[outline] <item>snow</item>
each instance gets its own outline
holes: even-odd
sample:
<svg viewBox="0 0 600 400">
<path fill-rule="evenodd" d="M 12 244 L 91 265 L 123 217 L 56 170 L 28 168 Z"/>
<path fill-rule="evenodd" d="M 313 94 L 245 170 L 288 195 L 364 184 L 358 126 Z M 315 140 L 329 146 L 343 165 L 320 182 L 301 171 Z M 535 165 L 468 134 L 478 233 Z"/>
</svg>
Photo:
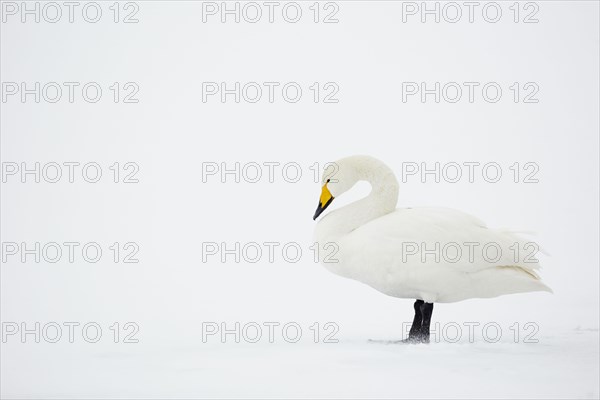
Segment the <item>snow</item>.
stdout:
<svg viewBox="0 0 600 400">
<path fill-rule="evenodd" d="M 411 345 L 371 343 L 361 338 L 341 337 L 339 343 L 209 343 L 203 344 L 183 343 L 170 346 L 124 345 L 115 350 L 99 349 L 93 345 L 86 347 L 45 349 L 44 356 L 34 347 L 19 351 L 9 348 L 3 351 L 3 398 L 80 398 L 93 393 L 96 398 L 316 398 L 571 398 L 599 398 L 598 330 L 572 330 L 557 334 L 540 336 L 537 344 L 514 343 L 507 339 L 494 344 L 484 341 Z M 18 356 L 18 367 L 13 366 Z"/>
</svg>

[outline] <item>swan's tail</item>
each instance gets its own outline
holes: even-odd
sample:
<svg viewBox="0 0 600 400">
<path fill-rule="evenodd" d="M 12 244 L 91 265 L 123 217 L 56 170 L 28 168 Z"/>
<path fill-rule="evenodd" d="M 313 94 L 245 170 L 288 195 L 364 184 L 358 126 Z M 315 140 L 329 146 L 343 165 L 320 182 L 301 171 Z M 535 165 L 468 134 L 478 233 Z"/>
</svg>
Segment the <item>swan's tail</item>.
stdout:
<svg viewBox="0 0 600 400">
<path fill-rule="evenodd" d="M 545 291 L 550 293 L 554 293 L 552 289 L 544 283 L 542 281 L 540 276 L 536 271 L 518 266 L 502 266 L 496 268 L 507 269 L 511 269 L 519 275 L 525 277 L 526 286 L 532 288 L 529 290 L 524 291 Z M 518 279 L 520 280 L 524 278 Z"/>
<path fill-rule="evenodd" d="M 544 291 L 545 292 L 553 293 L 552 289 L 542 282 L 538 274 L 531 269 L 512 265 L 507 266 L 499 266 L 481 271 L 477 273 L 476 282 L 478 289 L 479 297 L 488 298 L 509 294 Z"/>
</svg>

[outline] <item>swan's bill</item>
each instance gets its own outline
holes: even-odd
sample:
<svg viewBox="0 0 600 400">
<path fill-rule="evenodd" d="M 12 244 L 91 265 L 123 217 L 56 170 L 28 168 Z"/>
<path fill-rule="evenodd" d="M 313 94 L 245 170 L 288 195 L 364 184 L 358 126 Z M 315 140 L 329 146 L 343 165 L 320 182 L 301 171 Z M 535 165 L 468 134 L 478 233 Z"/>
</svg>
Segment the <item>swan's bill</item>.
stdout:
<svg viewBox="0 0 600 400">
<path fill-rule="evenodd" d="M 327 187 L 327 182 L 322 188 L 322 192 L 320 198 L 318 206 L 314 215 L 313 220 L 317 220 L 315 219 L 330 205 L 334 198 Z"/>
</svg>

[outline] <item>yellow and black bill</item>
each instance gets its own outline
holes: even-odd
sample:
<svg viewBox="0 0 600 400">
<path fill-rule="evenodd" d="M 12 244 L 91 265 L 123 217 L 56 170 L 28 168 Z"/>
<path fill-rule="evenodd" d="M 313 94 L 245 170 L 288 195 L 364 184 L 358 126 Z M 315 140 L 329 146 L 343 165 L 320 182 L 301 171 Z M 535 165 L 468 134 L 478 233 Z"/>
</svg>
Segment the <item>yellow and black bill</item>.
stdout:
<svg viewBox="0 0 600 400">
<path fill-rule="evenodd" d="M 320 198 L 318 206 L 315 213 L 313 217 L 313 220 L 317 220 L 316 219 L 332 202 L 334 198 L 327 187 L 326 183 L 322 188 L 322 192 Z"/>
</svg>

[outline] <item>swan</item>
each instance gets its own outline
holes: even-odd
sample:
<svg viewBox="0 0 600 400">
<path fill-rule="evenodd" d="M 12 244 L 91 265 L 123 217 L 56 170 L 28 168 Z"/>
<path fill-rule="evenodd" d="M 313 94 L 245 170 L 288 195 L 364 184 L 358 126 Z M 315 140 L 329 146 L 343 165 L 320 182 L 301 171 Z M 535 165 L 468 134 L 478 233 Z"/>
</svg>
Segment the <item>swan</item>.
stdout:
<svg viewBox="0 0 600 400">
<path fill-rule="evenodd" d="M 359 181 L 368 181 L 372 192 L 366 197 L 328 213 L 318 221 L 315 228 L 314 239 L 320 248 L 333 243 L 335 252 L 318 251 L 318 260 L 330 271 L 338 275 L 359 281 L 389 296 L 414 299 L 414 319 L 406 343 L 429 343 L 430 324 L 434 303 L 450 303 L 472 298 L 489 298 L 507 294 L 552 290 L 542 282 L 537 272 L 541 265 L 524 249 L 535 245 L 510 232 L 491 229 L 474 217 L 456 210 L 441 208 L 396 208 L 398 198 L 399 184 L 392 170 L 382 162 L 370 156 L 351 156 L 330 164 L 323 173 L 320 199 L 313 220 L 317 219 L 332 203 L 334 199 L 351 189 Z"/>
</svg>

